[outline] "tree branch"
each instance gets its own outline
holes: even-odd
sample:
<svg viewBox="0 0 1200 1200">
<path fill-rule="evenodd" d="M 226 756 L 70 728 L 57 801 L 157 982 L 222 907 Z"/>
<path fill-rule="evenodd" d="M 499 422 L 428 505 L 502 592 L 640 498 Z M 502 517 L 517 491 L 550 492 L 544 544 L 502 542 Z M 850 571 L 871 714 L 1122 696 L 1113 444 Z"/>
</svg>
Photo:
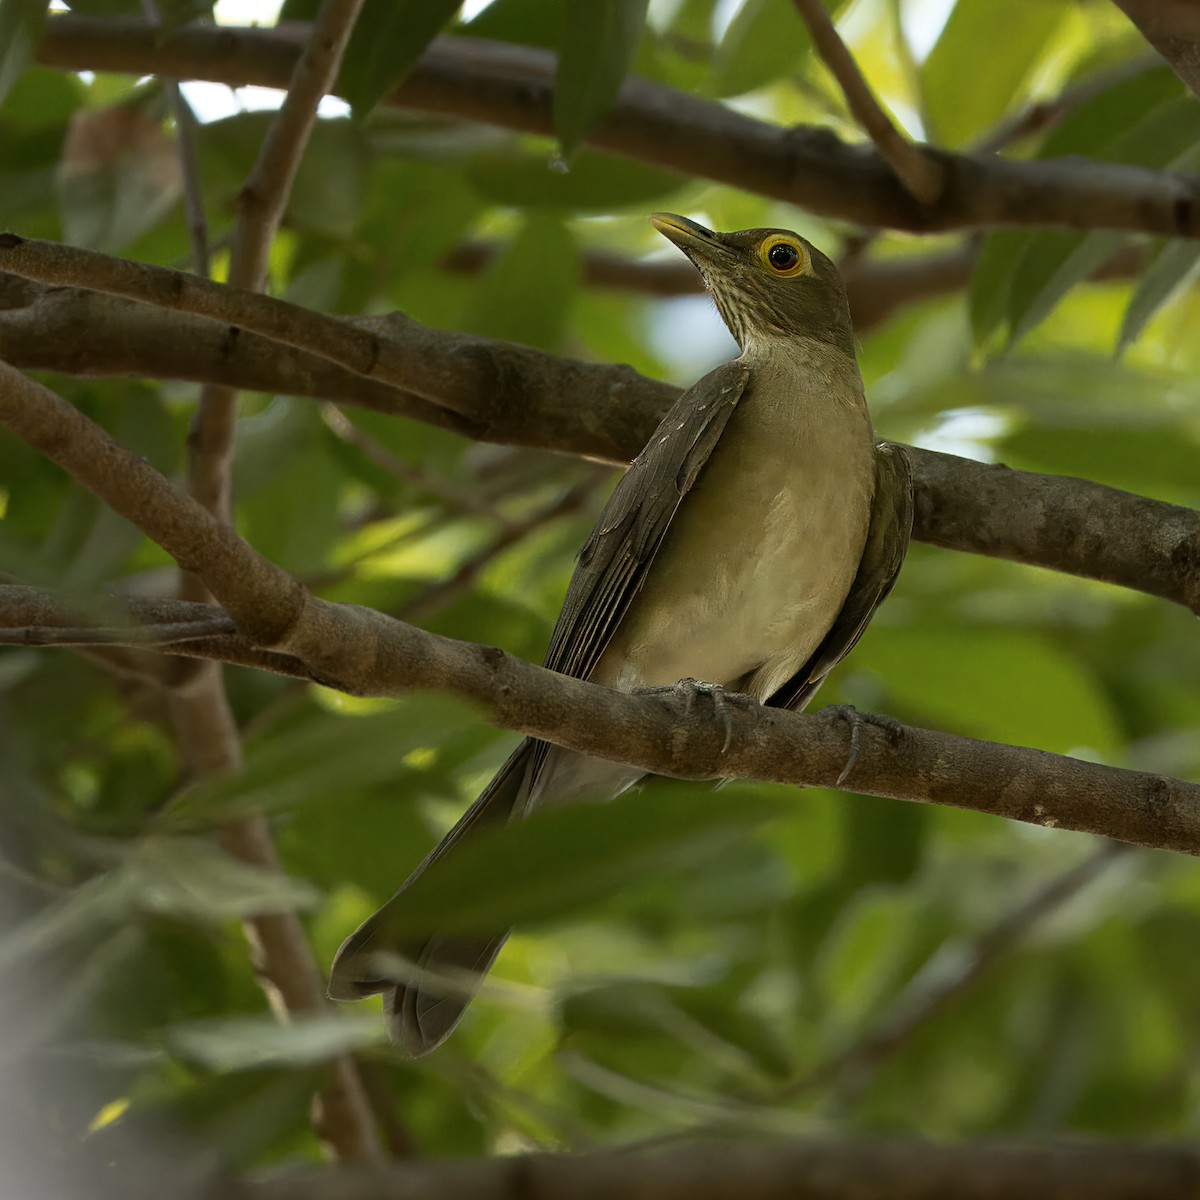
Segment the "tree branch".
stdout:
<svg viewBox="0 0 1200 1200">
<path fill-rule="evenodd" d="M 920 204 L 903 188 L 884 159 L 869 148 L 845 146 L 828 129 L 782 129 L 706 99 L 631 76 L 590 141 L 595 148 L 780 199 L 819 214 L 862 224 L 917 232 L 1023 225 L 1121 229 L 1184 237 L 1200 236 L 1200 180 L 1118 164 L 1073 160 L 1016 161 L 927 151 L 946 178 L 944 191 L 934 204 Z M 41 64 L 69 69 L 169 75 L 242 85 L 285 86 L 303 27 L 270 30 L 190 27 L 164 33 L 139 22 L 57 15 L 48 21 L 36 54 Z M 552 137 L 553 55 L 533 48 L 456 37 L 437 39 L 389 100 L 395 105 Z"/>
<path fill-rule="evenodd" d="M 838 32 L 824 4 L 819 0 L 793 0 L 794 6 L 807 26 L 815 47 L 841 88 L 851 113 L 912 196 L 923 204 L 936 201 L 944 188 L 943 172 L 936 163 L 904 137 L 882 109 Z"/>
<path fill-rule="evenodd" d="M 442 1200 L 728 1200 L 748 1195 L 760 1200 L 860 1200 L 883 1197 L 893 1200 L 994 1200 L 1025 1195 L 1045 1200 L 1193 1200 L 1200 1185 L 1200 1153 L 1190 1144 L 1144 1144 L 1074 1140 L 1038 1142 L 981 1141 L 947 1144 L 905 1138 L 813 1138 L 784 1140 L 757 1137 L 740 1142 L 714 1141 L 637 1153 L 619 1149 L 581 1155 L 533 1154 L 406 1164 L 387 1167 L 277 1172 L 257 1179 L 219 1180 L 192 1189 L 161 1179 L 139 1188 L 136 1179 L 104 1181 L 116 1189 L 104 1195 L 129 1200 L 172 1193 L 190 1200 L 417 1200 L 434 1196 Z"/>
<path fill-rule="evenodd" d="M 568 360 L 511 343 L 430 329 L 400 315 L 351 321 L 315 313 L 260 294 L 240 291 L 187 275 L 53 243 L 0 234 L 0 266 L 51 282 L 119 290 L 126 295 L 190 310 L 291 344 L 310 364 L 315 358 L 338 359 L 319 379 L 340 368 L 391 378 L 407 389 L 369 393 L 369 407 L 382 407 L 382 396 L 395 396 L 394 412 L 417 416 L 447 400 L 455 417 L 479 439 L 572 452 L 613 461 L 628 461 L 641 449 L 679 390 L 639 375 L 630 368 Z M 1136 589 L 1200 611 L 1200 513 L 1079 479 L 1022 472 L 910 447 L 918 484 L 914 536 L 938 546 L 1005 558 Z M 251 350 L 252 370 L 264 371 L 268 350 Z M 420 391 L 417 408 L 408 408 L 409 397 Z"/>
<path fill-rule="evenodd" d="M 303 153 L 316 120 L 317 104 L 333 84 L 362 0 L 323 0 L 302 51 L 292 70 L 283 104 L 272 120 L 249 175 L 238 195 L 229 273 L 231 282 L 254 293 L 264 286 L 270 249 L 284 212 Z M 183 755 L 197 777 L 236 772 L 243 761 L 240 738 L 218 662 L 200 661 L 179 666 L 166 699 Z M 293 913 L 269 913 L 247 917 L 242 925 L 273 1006 L 282 1020 L 294 1013 L 319 1012 L 326 1006 L 322 978 L 302 925 Z M 232 475 L 236 427 L 236 389 L 209 383 L 202 391 L 188 439 L 190 495 L 225 526 L 232 522 Z M 352 1058 L 345 1054 L 335 1059 L 314 1105 L 314 1122 L 318 1135 L 342 1161 L 367 1161 L 380 1158 L 380 1142 L 368 1098 Z M 275 873 L 281 869 L 267 822 L 253 816 L 229 822 L 220 832 L 221 845 L 233 856 Z M 187 575 L 181 586 L 185 596 L 202 600 L 208 593 Z"/>
<path fill-rule="evenodd" d="M 850 726 L 838 710 L 807 716 L 774 709 L 733 710 L 727 742 L 721 718 L 699 706 L 617 693 L 525 663 L 498 650 L 432 635 L 369 609 L 320 601 L 101 428 L 46 389 L 0 363 L 0 421 L 53 460 L 205 581 L 245 637 L 264 649 L 295 656 L 328 685 L 355 694 L 389 696 L 424 687 L 444 690 L 482 704 L 495 723 L 593 756 L 631 763 L 649 772 L 691 779 L 742 777 L 802 785 L 838 786 L 850 751 Z M 877 720 L 863 720 L 859 732 L 860 752 L 849 781 L 854 791 L 968 808 L 1026 822 L 1101 834 L 1117 840 L 1192 854 L 1200 853 L 1200 785 Z"/>
<path fill-rule="evenodd" d="M 1193 93 L 1200 96 L 1200 13 L 1190 0 L 1114 0 L 1118 6 Z"/>
</svg>

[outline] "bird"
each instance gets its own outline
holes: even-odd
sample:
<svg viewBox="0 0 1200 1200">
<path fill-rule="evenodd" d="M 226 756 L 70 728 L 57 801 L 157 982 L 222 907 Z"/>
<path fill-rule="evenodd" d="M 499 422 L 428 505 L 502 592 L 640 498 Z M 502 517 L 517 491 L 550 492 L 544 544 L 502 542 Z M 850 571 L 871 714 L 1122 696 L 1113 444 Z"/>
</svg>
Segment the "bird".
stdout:
<svg viewBox="0 0 1200 1200">
<path fill-rule="evenodd" d="M 742 353 L 704 376 L 675 403 L 617 484 L 580 552 L 543 665 L 624 693 L 691 686 L 796 711 L 806 706 L 834 666 L 851 650 L 895 582 L 906 552 L 912 523 L 912 473 L 903 447 L 874 440 L 845 290 L 835 264 L 803 236 L 777 227 L 719 233 L 678 214 L 654 213 L 651 224 L 692 261 Z M 416 944 L 397 944 L 388 927 L 415 878 L 437 866 L 466 839 L 549 806 L 610 799 L 634 785 L 645 772 L 526 737 L 463 816 L 389 901 L 343 942 L 331 968 L 329 995 L 349 1001 L 380 992 L 390 1039 L 414 1058 L 436 1049 L 454 1030 L 508 935 L 435 934 Z"/>
</svg>

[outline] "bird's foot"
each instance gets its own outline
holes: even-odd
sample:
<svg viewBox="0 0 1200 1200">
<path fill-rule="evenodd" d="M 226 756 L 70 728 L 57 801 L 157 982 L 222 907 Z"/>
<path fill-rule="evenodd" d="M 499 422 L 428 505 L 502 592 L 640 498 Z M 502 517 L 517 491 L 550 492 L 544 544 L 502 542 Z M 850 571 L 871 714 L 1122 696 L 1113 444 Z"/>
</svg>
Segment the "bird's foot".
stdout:
<svg viewBox="0 0 1200 1200">
<path fill-rule="evenodd" d="M 861 730 L 863 726 L 870 724 L 885 731 L 894 740 L 898 737 L 904 726 L 894 718 L 881 714 L 861 713 L 851 704 L 829 705 L 822 711 L 832 719 L 845 722 L 850 728 L 850 744 L 846 762 L 835 783 L 836 788 L 841 788 L 848 779 L 857 764 L 861 747 Z"/>
<path fill-rule="evenodd" d="M 760 707 L 758 700 L 748 694 L 728 691 L 720 684 L 685 677 L 674 684 L 635 689 L 638 695 L 656 695 L 675 700 L 682 700 L 684 715 L 691 714 L 698 696 L 708 697 L 725 733 L 721 750 L 722 755 L 728 750 L 733 735 L 732 708 L 753 709 Z"/>
</svg>

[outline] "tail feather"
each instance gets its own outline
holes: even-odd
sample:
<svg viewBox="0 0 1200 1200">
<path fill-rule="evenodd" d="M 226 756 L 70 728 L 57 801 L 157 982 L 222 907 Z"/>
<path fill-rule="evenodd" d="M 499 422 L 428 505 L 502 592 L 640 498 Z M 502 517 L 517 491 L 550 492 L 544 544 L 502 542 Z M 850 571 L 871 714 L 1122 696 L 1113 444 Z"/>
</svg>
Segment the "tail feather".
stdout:
<svg viewBox="0 0 1200 1200">
<path fill-rule="evenodd" d="M 527 738 L 512 754 L 482 794 L 438 846 L 423 861 L 389 901 L 343 942 L 334 959 L 328 988 L 331 999 L 354 1000 L 382 991 L 388 1029 L 392 1040 L 414 1057 L 426 1054 L 440 1045 L 456 1026 L 507 937 L 507 931 L 489 935 L 433 935 L 421 942 L 396 943 L 387 934 L 388 917 L 413 881 L 466 837 L 506 822 L 528 794 L 538 743 Z M 412 964 L 407 970 L 397 971 L 396 960 Z"/>
</svg>

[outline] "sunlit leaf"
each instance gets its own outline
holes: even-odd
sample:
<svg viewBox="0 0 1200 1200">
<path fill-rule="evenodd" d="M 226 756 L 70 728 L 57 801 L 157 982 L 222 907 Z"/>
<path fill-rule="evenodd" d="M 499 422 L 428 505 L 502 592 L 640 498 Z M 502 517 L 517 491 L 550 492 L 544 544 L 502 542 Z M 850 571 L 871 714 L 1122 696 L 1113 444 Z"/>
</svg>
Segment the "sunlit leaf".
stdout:
<svg viewBox="0 0 1200 1200">
<path fill-rule="evenodd" d="M 958 0 L 921 70 L 921 84 L 936 140 L 955 147 L 980 134 L 1010 108 L 1048 47 L 1054 44 L 1054 33 L 1066 15 L 1061 7 L 1034 0 L 1013 0 L 1002 5 L 980 4 Z"/>
<path fill-rule="evenodd" d="M 717 96 L 737 95 L 753 90 L 787 74 L 802 71 L 811 46 L 806 27 L 799 18 L 792 0 L 749 0 L 740 7 L 713 55 L 707 86 Z M 841 6 L 835 3 L 827 6 L 834 10 Z"/>
</svg>

